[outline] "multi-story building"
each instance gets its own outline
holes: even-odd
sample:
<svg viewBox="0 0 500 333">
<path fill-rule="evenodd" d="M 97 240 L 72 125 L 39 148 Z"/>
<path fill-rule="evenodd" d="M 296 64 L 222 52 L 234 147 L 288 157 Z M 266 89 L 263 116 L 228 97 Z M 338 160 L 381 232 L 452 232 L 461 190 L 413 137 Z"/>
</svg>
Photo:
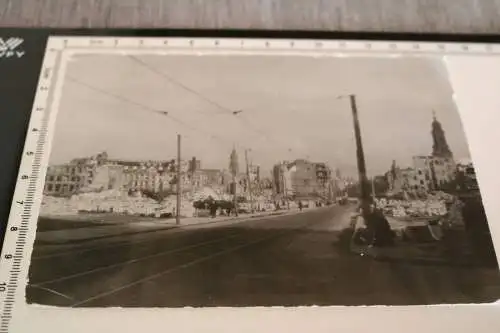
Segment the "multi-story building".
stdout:
<svg viewBox="0 0 500 333">
<path fill-rule="evenodd" d="M 44 194 L 54 196 L 68 196 L 88 188 L 93 182 L 99 167 L 103 166 L 108 155 L 105 153 L 101 153 L 91 157 L 73 159 L 68 163 L 57 165 L 50 165 L 47 170 L 44 187 Z"/>
<path fill-rule="evenodd" d="M 62 196 L 70 195 L 79 192 L 108 189 L 120 189 L 145 190 L 156 192 L 170 189 L 175 182 L 176 172 L 176 164 L 175 160 L 160 161 L 135 161 L 115 159 L 110 159 L 105 151 L 91 157 L 73 159 L 67 164 L 49 166 L 47 173 L 44 190 L 45 195 Z M 181 167 L 183 175 L 181 180 L 184 186 L 191 184 L 191 180 L 188 175 L 189 163 L 185 162 Z M 195 180 L 200 183 L 205 182 L 203 175 Z M 201 163 L 197 161 L 198 167 Z"/>
<path fill-rule="evenodd" d="M 434 183 L 432 177 L 432 168 L 433 158 L 429 156 L 413 156 L 413 167 L 414 171 L 413 182 L 412 186 L 410 188 L 413 190 L 428 191 L 434 189 Z"/>
<path fill-rule="evenodd" d="M 274 166 L 273 171 L 273 180 L 276 193 L 288 196 L 293 196 L 298 198 L 305 197 L 320 197 L 325 198 L 331 196 L 333 183 L 331 177 L 331 171 L 325 163 L 315 163 L 302 159 L 298 159 L 292 162 L 283 162 Z"/>
<path fill-rule="evenodd" d="M 425 190 L 425 186 L 420 183 L 421 180 L 417 174 L 417 173 L 414 168 L 404 168 L 400 170 L 401 180 L 401 188 L 403 191 L 410 192 L 424 191 Z"/>
<path fill-rule="evenodd" d="M 429 191 L 441 189 L 454 180 L 456 175 L 456 167 L 452 153 L 447 143 L 444 131 L 439 121 L 434 117 L 432 124 L 432 132 L 433 144 L 432 155 L 416 156 L 413 157 L 413 168 L 406 168 L 404 172 L 397 167 L 394 161 L 390 171 L 386 175 L 389 182 L 390 191 L 394 193 L 398 193 L 402 191 Z"/>
<path fill-rule="evenodd" d="M 140 166 L 124 166 L 124 170 L 126 187 L 131 190 L 158 192 L 171 189 L 175 179 L 175 173 L 167 171 L 162 167 L 160 167 L 142 165 Z"/>
<path fill-rule="evenodd" d="M 317 192 L 319 194 L 324 198 L 329 197 L 330 199 L 333 195 L 333 189 L 334 183 L 332 180 L 332 172 L 330 168 L 324 163 L 315 163 L 316 171 L 316 179 L 318 183 L 318 187 Z"/>
<path fill-rule="evenodd" d="M 69 164 L 55 165 L 49 166 L 47 170 L 44 190 L 44 194 L 56 196 L 65 196 L 70 195 L 89 185 L 92 181 L 95 173 L 96 165 L 86 164 Z"/>
<path fill-rule="evenodd" d="M 199 169 L 197 173 L 200 174 L 200 180 L 203 186 L 222 186 L 224 183 L 224 172 L 218 169 Z M 201 177 L 203 180 L 201 181 Z"/>
<path fill-rule="evenodd" d="M 457 164 L 457 172 L 458 180 L 457 184 L 459 189 L 471 191 L 469 190 L 478 190 L 479 188 L 477 180 L 476 175 L 475 169 L 471 161 L 463 163 L 463 162 Z"/>
<path fill-rule="evenodd" d="M 415 168 L 400 168 L 393 161 L 393 165 L 390 171 L 386 173 L 386 177 L 389 185 L 389 192 L 395 194 L 405 192 L 412 192 L 425 191 L 428 189 L 427 184 L 425 178 L 425 172 L 420 169 L 418 170 Z"/>
<path fill-rule="evenodd" d="M 297 168 L 296 164 L 292 162 L 285 161 L 274 165 L 273 170 L 273 181 L 274 185 L 275 193 L 282 196 L 291 196 L 295 195 L 294 190 L 292 174 L 296 172 Z"/>
<path fill-rule="evenodd" d="M 292 193 L 296 196 L 309 196 L 316 193 L 318 190 L 319 181 L 318 183 L 316 165 L 306 160 L 295 160 L 292 164 L 293 171 L 295 171 L 291 173 L 291 183 Z"/>
<path fill-rule="evenodd" d="M 454 180 L 456 176 L 456 164 L 452 158 L 444 157 L 435 157 L 435 155 L 432 159 L 432 164 L 431 171 L 433 179 L 434 184 L 434 188 L 438 189 L 444 186 Z"/>
</svg>

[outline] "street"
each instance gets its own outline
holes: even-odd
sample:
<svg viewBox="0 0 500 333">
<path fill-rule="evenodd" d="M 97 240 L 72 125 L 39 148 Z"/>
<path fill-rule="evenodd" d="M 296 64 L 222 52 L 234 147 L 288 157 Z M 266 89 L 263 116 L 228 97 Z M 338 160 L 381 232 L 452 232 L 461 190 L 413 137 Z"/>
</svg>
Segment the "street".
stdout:
<svg viewBox="0 0 500 333">
<path fill-rule="evenodd" d="M 316 208 L 292 215 L 257 218 L 242 222 L 154 232 L 70 245 L 35 246 L 31 263 L 27 299 L 29 303 L 78 307 L 151 307 L 262 306 L 338 305 L 393 305 L 488 302 L 500 299 L 500 279 L 496 268 L 428 264 L 403 260 L 379 261 L 351 253 L 339 246 L 340 231 L 348 224 L 353 205 Z"/>
</svg>

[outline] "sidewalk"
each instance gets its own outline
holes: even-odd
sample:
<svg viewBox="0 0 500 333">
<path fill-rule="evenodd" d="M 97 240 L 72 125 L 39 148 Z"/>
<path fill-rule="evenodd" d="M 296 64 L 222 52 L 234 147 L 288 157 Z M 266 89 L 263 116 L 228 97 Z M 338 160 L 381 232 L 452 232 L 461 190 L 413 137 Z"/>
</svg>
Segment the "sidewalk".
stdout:
<svg viewBox="0 0 500 333">
<path fill-rule="evenodd" d="M 178 228 L 183 228 L 226 222 L 242 222 L 254 218 L 289 215 L 299 213 L 298 209 L 268 212 L 260 212 L 252 214 L 242 214 L 237 217 L 232 217 L 222 216 L 214 218 L 206 217 L 200 217 L 182 218 L 180 226 L 175 224 L 175 219 L 159 219 L 154 221 L 148 220 L 101 226 L 84 227 L 75 229 L 68 229 L 37 232 L 36 239 L 36 243 L 43 244 L 66 244 L 77 243 L 106 238 L 152 232 Z"/>
</svg>

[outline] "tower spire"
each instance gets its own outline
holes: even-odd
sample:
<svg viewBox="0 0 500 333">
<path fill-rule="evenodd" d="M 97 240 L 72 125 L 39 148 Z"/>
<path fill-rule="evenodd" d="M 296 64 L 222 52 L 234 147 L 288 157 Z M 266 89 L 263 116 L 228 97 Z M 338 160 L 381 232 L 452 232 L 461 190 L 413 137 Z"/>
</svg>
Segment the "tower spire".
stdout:
<svg viewBox="0 0 500 333">
<path fill-rule="evenodd" d="M 437 119 L 435 111 L 433 109 L 433 113 L 432 132 L 431 130 L 433 141 L 433 151 L 432 155 L 436 157 L 448 158 L 452 158 L 453 155 L 448 145 L 444 131 L 441 124 Z"/>
</svg>

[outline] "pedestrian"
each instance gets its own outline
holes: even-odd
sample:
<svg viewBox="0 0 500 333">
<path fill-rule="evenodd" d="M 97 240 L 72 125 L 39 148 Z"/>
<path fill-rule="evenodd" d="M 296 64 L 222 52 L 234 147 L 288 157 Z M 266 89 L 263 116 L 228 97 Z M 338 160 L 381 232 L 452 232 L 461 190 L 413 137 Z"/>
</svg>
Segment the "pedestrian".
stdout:
<svg viewBox="0 0 500 333">
<path fill-rule="evenodd" d="M 303 207 L 302 201 L 299 201 L 298 204 L 299 210 L 302 211 Z"/>
</svg>

